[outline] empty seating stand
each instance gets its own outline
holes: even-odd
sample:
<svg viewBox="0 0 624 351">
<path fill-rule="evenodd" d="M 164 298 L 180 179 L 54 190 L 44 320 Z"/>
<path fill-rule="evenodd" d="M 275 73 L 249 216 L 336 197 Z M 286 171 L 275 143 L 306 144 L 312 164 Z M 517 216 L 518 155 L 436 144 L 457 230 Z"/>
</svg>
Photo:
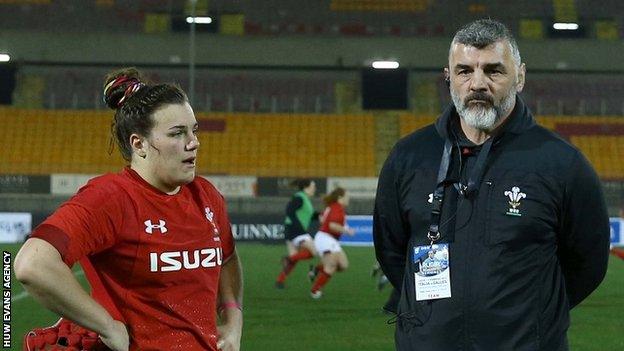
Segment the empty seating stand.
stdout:
<svg viewBox="0 0 624 351">
<path fill-rule="evenodd" d="M 382 159 L 385 155 L 375 155 L 377 150 L 394 143 L 394 139 L 376 140 L 375 123 L 377 116 L 370 114 L 291 114 L 213 113 L 198 113 L 201 146 L 199 150 L 198 173 L 263 176 L 306 176 L 310 177 L 347 176 L 373 177 L 377 175 L 376 157 Z M 112 111 L 84 110 L 40 110 L 0 108 L 0 123 L 10 132 L 5 135 L 5 149 L 0 154 L 0 174 L 37 174 L 70 173 L 99 174 L 118 171 L 125 163 L 116 148 L 110 153 Z M 539 122 L 577 146 L 593 164 L 601 178 L 608 180 L 624 180 L 624 120 L 617 117 L 587 116 L 583 117 L 539 116 Z M 434 115 L 416 115 L 404 113 L 398 115 L 398 136 L 404 136 L 435 121 Z"/>
</svg>

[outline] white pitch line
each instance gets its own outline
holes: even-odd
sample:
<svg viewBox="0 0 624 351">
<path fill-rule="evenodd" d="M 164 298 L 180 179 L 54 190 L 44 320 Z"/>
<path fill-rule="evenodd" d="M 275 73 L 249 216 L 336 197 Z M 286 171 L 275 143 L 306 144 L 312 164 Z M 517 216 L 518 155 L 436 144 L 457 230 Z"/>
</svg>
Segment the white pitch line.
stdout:
<svg viewBox="0 0 624 351">
<path fill-rule="evenodd" d="M 25 290 L 16 295 L 11 298 L 12 302 L 16 302 L 21 300 L 25 298 L 30 296 L 28 292 Z M 75 277 L 78 277 L 84 275 L 84 271 L 80 270 L 75 273 L 74 274 Z"/>
</svg>

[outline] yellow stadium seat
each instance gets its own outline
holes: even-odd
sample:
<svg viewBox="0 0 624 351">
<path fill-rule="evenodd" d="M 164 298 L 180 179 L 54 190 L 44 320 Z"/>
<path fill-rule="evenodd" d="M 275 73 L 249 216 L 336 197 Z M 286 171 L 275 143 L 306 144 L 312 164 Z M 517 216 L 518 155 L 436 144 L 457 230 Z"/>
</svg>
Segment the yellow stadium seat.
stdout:
<svg viewBox="0 0 624 351">
<path fill-rule="evenodd" d="M 338 176 L 376 176 L 380 154 L 376 154 L 375 118 L 370 114 L 327 115 L 222 113 L 198 114 L 198 119 L 217 119 L 225 121 L 225 129 L 221 131 L 199 131 L 200 143 L 198 169 L 199 174 L 220 174 L 266 176 L 313 176 L 317 177 Z M 11 108 L 0 108 L 0 118 L 6 130 L 15 131 L 4 136 L 6 144 L 16 146 L 0 154 L 0 172 L 4 174 L 37 174 L 70 173 L 98 174 L 117 171 L 126 163 L 119 155 L 116 145 L 113 154 L 109 155 L 111 113 L 107 111 L 63 110 L 30 110 Z M 599 134 L 564 135 L 583 152 L 595 167 L 599 175 L 606 179 L 624 179 L 624 135 L 608 135 L 615 125 L 624 125 L 621 119 L 598 116 L 576 117 L 538 116 L 539 123 L 555 131 L 568 124 L 582 125 L 587 124 L 587 131 L 595 131 Z M 435 115 L 398 114 L 399 134 L 404 136 L 433 122 Z"/>
</svg>

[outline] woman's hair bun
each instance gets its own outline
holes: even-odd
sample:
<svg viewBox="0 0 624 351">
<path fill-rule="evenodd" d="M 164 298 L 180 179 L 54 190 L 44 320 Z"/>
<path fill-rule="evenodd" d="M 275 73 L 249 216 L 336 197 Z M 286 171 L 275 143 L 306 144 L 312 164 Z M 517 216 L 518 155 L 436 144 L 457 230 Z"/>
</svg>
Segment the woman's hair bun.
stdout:
<svg viewBox="0 0 624 351">
<path fill-rule="evenodd" d="M 104 101 L 108 107 L 115 110 L 122 107 L 125 102 L 142 87 L 145 86 L 138 70 L 133 67 L 129 67 L 115 71 L 107 75 L 104 81 L 103 92 L 103 97 Z"/>
</svg>

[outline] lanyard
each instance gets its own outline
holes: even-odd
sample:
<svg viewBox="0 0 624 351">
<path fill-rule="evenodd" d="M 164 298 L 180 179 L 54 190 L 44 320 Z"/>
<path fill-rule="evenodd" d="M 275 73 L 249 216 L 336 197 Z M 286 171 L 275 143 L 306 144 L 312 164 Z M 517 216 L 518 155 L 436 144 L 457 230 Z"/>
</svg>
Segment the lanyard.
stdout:
<svg viewBox="0 0 624 351">
<path fill-rule="evenodd" d="M 484 144 L 478 156 L 474 167 L 469 177 L 467 186 L 464 187 L 465 194 L 461 194 L 467 197 L 472 195 L 476 195 L 480 186 L 483 175 L 486 162 L 488 156 L 492 145 L 494 137 L 490 137 Z"/>
<path fill-rule="evenodd" d="M 442 208 L 445 190 L 446 180 L 451 161 L 452 145 L 450 139 L 446 139 L 437 177 L 436 188 L 433 193 L 431 216 L 430 224 L 427 236 L 432 246 L 435 241 L 440 240 L 441 234 L 439 231 Z M 469 197 L 477 194 L 484 172 L 485 166 L 494 138 L 490 137 L 484 144 L 478 156 L 474 167 L 471 172 L 466 186 L 459 184 L 459 191 L 462 196 Z"/>
</svg>

